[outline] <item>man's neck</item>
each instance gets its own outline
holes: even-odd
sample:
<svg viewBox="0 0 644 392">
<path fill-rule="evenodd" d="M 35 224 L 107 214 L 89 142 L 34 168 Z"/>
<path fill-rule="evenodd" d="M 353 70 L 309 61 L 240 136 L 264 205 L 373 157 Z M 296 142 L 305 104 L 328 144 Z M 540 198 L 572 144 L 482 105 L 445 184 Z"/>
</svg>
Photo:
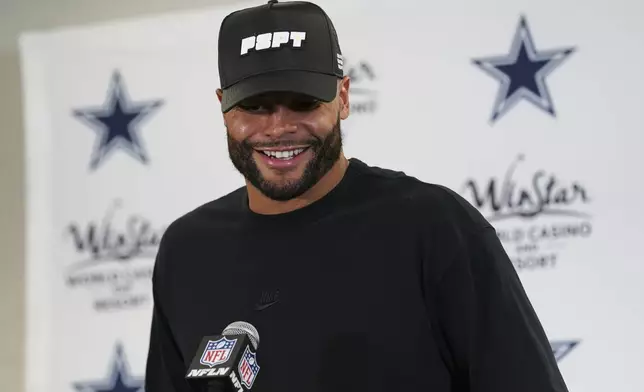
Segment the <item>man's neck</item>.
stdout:
<svg viewBox="0 0 644 392">
<path fill-rule="evenodd" d="M 325 196 L 339 184 L 348 168 L 349 162 L 343 154 L 340 158 L 324 176 L 310 189 L 302 195 L 296 198 L 285 201 L 278 201 L 268 198 L 248 182 L 247 185 L 249 204 L 249 208 L 255 213 L 267 215 L 272 215 L 290 212 L 302 208 L 315 202 Z"/>
</svg>

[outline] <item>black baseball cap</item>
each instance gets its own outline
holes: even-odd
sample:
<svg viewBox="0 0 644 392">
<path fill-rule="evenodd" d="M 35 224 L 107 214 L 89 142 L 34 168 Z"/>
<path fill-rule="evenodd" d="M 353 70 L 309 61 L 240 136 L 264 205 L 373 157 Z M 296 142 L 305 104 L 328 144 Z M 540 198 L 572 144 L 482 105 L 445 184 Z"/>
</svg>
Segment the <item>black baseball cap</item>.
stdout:
<svg viewBox="0 0 644 392">
<path fill-rule="evenodd" d="M 218 48 L 219 74 L 222 92 L 222 111 L 227 112 L 241 101 L 255 95 L 270 92 L 290 92 L 304 94 L 325 102 L 331 102 L 336 96 L 338 78 L 343 78 L 343 59 L 335 29 L 328 15 L 318 6 L 310 2 L 300 1 L 279 2 L 272 0 L 266 4 L 236 11 L 226 16 L 220 27 Z"/>
</svg>

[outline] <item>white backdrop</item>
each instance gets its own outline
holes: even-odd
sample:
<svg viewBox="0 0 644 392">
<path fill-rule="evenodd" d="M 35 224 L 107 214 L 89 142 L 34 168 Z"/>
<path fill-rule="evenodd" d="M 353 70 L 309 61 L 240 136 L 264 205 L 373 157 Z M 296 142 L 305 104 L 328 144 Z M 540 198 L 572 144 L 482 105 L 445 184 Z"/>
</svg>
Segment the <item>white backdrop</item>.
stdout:
<svg viewBox="0 0 644 392">
<path fill-rule="evenodd" d="M 448 185 L 481 209 L 498 230 L 550 338 L 571 392 L 644 391 L 640 370 L 644 363 L 644 288 L 640 246 L 644 209 L 639 197 L 644 190 L 644 97 L 643 3 L 637 0 L 605 2 L 569 1 L 463 0 L 437 3 L 409 0 L 392 2 L 331 0 L 319 1 L 335 22 L 353 87 L 351 118 L 343 123 L 347 154 L 372 164 L 404 171 L 425 181 Z M 142 384 L 151 311 L 150 274 L 158 241 L 166 226 L 178 216 L 243 184 L 242 179 L 229 162 L 217 98 L 217 34 L 222 17 L 239 7 L 253 3 L 22 36 L 22 45 L 27 161 L 27 392 L 95 392 Z"/>
</svg>

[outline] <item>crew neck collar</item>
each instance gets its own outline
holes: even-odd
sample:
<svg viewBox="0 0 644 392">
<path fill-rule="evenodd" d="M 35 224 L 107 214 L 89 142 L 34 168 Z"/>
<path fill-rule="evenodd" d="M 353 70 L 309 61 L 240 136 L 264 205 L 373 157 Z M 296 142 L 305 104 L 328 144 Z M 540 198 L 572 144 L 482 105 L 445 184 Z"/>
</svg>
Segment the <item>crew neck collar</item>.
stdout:
<svg viewBox="0 0 644 392">
<path fill-rule="evenodd" d="M 341 180 L 334 188 L 321 198 L 314 202 L 305 206 L 286 213 L 274 214 L 262 214 L 252 211 L 249 206 L 248 199 L 248 194 L 246 190 L 243 192 L 242 203 L 242 209 L 248 223 L 255 224 L 291 224 L 300 222 L 314 222 L 322 218 L 334 209 L 337 205 L 337 201 L 345 195 L 350 187 L 353 178 L 360 172 L 360 167 L 365 164 L 355 158 L 350 158 L 348 166 Z"/>
</svg>

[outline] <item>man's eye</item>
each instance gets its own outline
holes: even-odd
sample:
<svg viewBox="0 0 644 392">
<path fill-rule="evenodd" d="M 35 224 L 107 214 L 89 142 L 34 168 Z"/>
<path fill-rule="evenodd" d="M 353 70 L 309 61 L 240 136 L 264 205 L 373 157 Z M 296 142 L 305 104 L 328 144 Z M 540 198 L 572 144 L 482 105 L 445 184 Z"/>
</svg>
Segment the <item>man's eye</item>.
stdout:
<svg viewBox="0 0 644 392">
<path fill-rule="evenodd" d="M 295 111 L 310 111 L 315 109 L 320 106 L 320 102 L 316 100 L 303 100 L 299 101 L 296 101 L 291 103 L 290 108 Z"/>
<path fill-rule="evenodd" d="M 242 102 L 237 105 L 240 109 L 241 109 L 245 111 L 252 112 L 258 112 L 265 111 L 266 107 L 262 105 L 257 103 L 247 102 Z"/>
<path fill-rule="evenodd" d="M 242 110 L 251 113 L 268 113 L 275 110 L 275 105 L 267 103 L 263 103 L 254 101 L 242 101 L 236 106 Z M 302 112 L 310 111 L 314 110 L 320 106 L 320 101 L 316 100 L 310 100 L 294 100 L 288 103 L 284 103 L 290 110 Z"/>
</svg>

